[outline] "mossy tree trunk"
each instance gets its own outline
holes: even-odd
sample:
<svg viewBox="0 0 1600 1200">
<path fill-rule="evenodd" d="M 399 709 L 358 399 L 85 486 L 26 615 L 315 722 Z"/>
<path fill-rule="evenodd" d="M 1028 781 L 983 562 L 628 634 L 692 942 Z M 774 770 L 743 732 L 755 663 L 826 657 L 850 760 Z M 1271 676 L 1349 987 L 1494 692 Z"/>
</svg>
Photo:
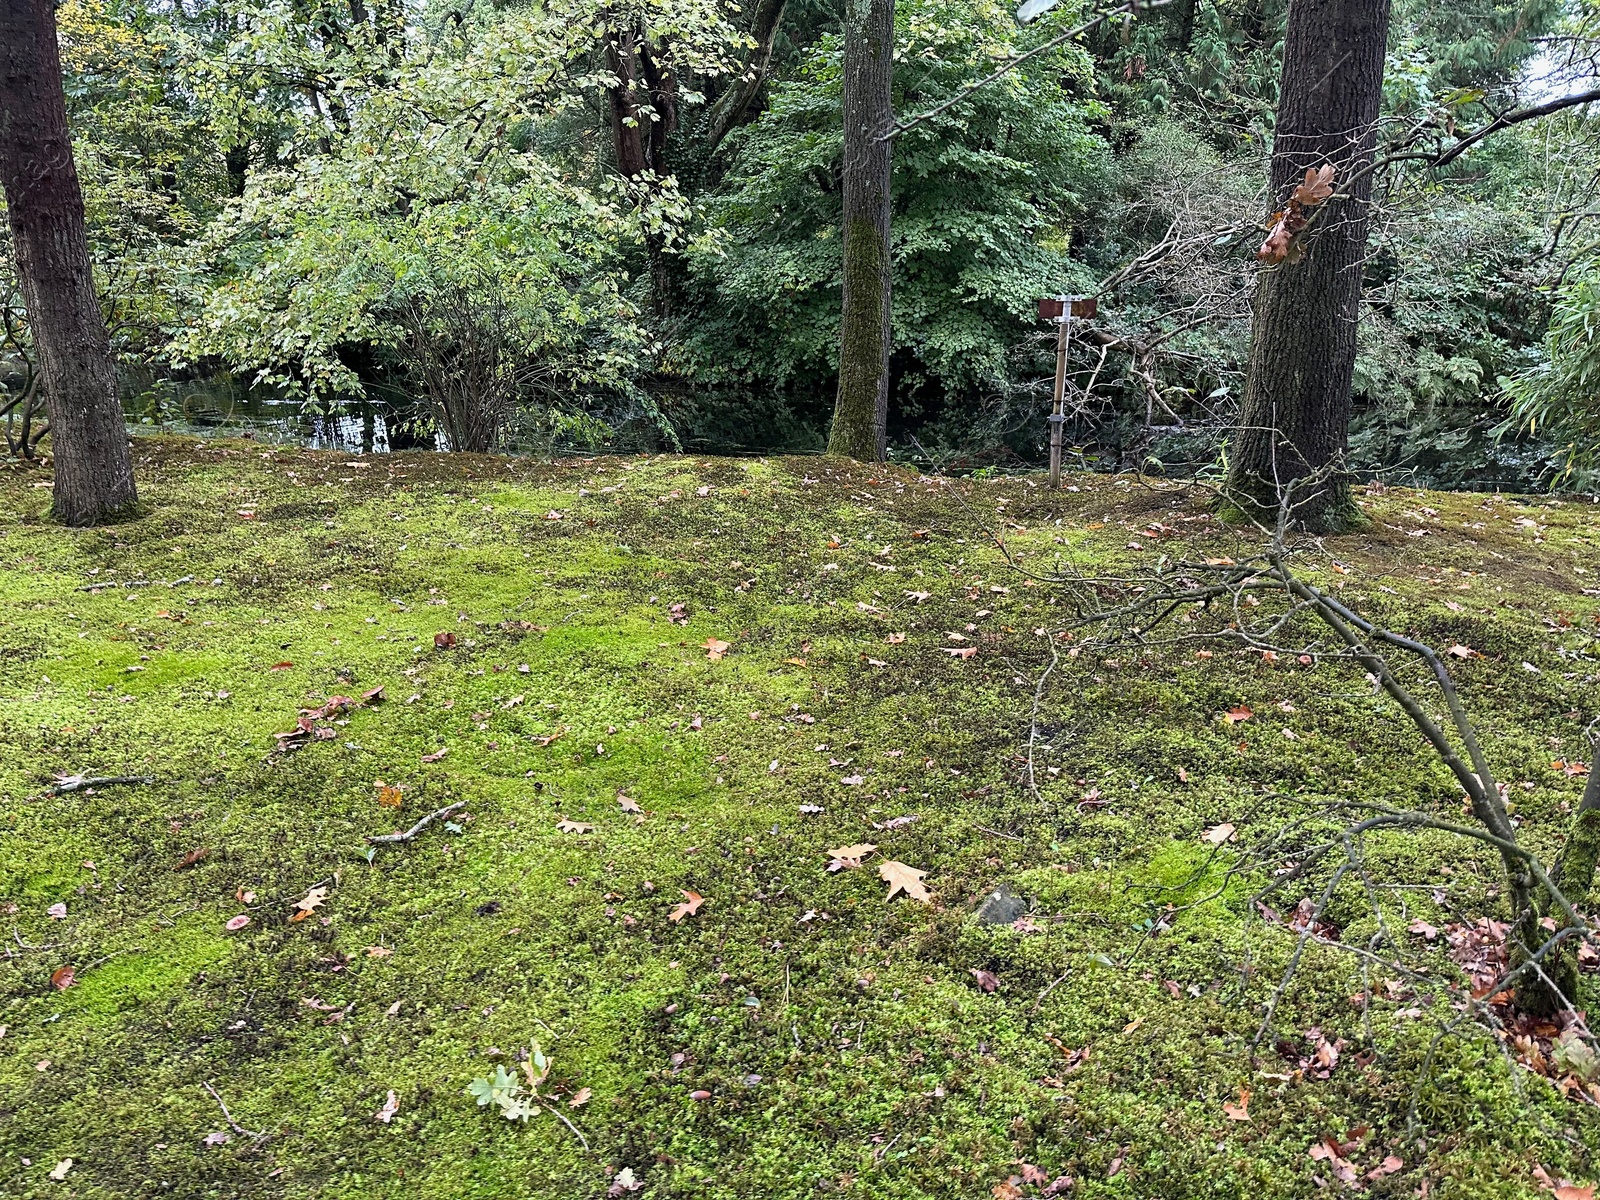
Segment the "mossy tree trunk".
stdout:
<svg viewBox="0 0 1600 1200">
<path fill-rule="evenodd" d="M 1320 207 L 1301 239 L 1302 258 L 1263 270 L 1257 282 L 1246 384 L 1238 427 L 1231 444 L 1230 489 L 1244 506 L 1275 515 L 1283 487 L 1332 464 L 1346 449 L 1363 266 L 1367 250 L 1370 176 L 1381 97 L 1390 0 L 1291 0 L 1284 46 L 1279 108 L 1270 167 L 1274 204 L 1281 207 L 1309 168 L 1334 165 L 1336 196 Z M 1348 525 L 1355 515 L 1345 477 L 1338 473 L 1324 483 L 1296 494 L 1298 523 L 1321 531 Z"/>
<path fill-rule="evenodd" d="M 894 0 L 846 0 L 844 19 L 844 122 L 842 266 L 843 289 L 838 392 L 827 453 L 868 462 L 885 458 L 891 334 L 891 143 L 883 138 L 893 126 L 892 90 L 894 19 Z"/>
<path fill-rule="evenodd" d="M 1600 857 L 1600 743 L 1591 756 L 1590 771 L 1582 798 L 1574 815 L 1561 856 L 1550 876 L 1570 905 L 1581 912 L 1592 887 Z M 1543 974 L 1534 976 L 1516 990 L 1517 1005 L 1530 1012 L 1552 1014 L 1577 1000 L 1578 963 L 1576 941 L 1568 941 L 1551 954 L 1543 965 Z M 1554 903 L 1547 899 L 1519 923 L 1518 939 L 1525 951 L 1530 951 L 1550 935 L 1539 923 L 1539 919 L 1556 911 Z"/>
<path fill-rule="evenodd" d="M 81 192 L 68 129 L 52 0 L 6 0 L 0 7 L 0 178 L 7 203 L 17 271 L 38 360 L 54 458 L 54 516 L 70 526 L 91 525 L 111 517 L 137 501 L 134 476 L 107 330 L 94 288 Z"/>
</svg>

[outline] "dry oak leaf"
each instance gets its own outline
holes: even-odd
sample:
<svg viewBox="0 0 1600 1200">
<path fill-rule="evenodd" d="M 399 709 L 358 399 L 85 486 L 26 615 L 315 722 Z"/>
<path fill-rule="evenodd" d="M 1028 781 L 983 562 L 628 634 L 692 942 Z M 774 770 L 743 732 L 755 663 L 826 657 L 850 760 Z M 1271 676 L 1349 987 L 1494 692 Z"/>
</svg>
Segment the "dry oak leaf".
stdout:
<svg viewBox="0 0 1600 1200">
<path fill-rule="evenodd" d="M 1330 164 L 1326 164 L 1317 169 L 1307 168 L 1303 182 L 1292 193 L 1292 200 L 1306 207 L 1313 207 L 1322 203 L 1333 195 L 1334 167 Z"/>
<path fill-rule="evenodd" d="M 945 647 L 944 652 L 960 659 L 972 659 L 977 653 L 977 647 L 950 648 Z"/>
<path fill-rule="evenodd" d="M 1235 826 L 1230 823 L 1223 823 L 1209 829 L 1204 832 L 1202 839 L 1210 844 L 1219 846 L 1232 839 L 1235 832 Z"/>
<path fill-rule="evenodd" d="M 378 786 L 377 802 L 381 807 L 392 808 L 399 808 L 402 803 L 402 789 L 394 786 Z"/>
<path fill-rule="evenodd" d="M 328 897 L 328 888 L 319 886 L 311 889 L 306 896 L 294 905 L 294 910 L 288 919 L 292 922 L 300 922 L 312 915 L 314 909 L 326 901 Z"/>
<path fill-rule="evenodd" d="M 592 831 L 594 827 L 592 824 L 574 821 L 563 817 L 557 824 L 557 829 L 563 832 L 579 834 L 586 834 Z"/>
<path fill-rule="evenodd" d="M 1223 719 L 1230 725 L 1250 720 L 1254 715 L 1253 711 L 1246 705 L 1241 704 L 1226 711 L 1223 715 Z"/>
<path fill-rule="evenodd" d="M 642 813 L 642 810 L 636 801 L 619 791 L 616 797 L 622 812 Z"/>
<path fill-rule="evenodd" d="M 568 1106 L 574 1108 L 580 1107 L 588 1102 L 592 1095 L 592 1090 L 588 1087 L 582 1087 L 568 1100 Z"/>
<path fill-rule="evenodd" d="M 1471 659 L 1484 657 L 1481 653 L 1465 645 L 1459 643 L 1449 647 L 1445 652 L 1448 655 L 1462 659 Z"/>
<path fill-rule="evenodd" d="M 670 920 L 674 922 L 680 922 L 684 917 L 696 914 L 703 903 L 704 897 L 700 894 L 691 890 L 682 890 L 681 894 L 685 897 L 684 901 L 674 906 L 669 915 Z"/>
<path fill-rule="evenodd" d="M 714 637 L 708 637 L 702 645 L 707 651 L 709 661 L 720 661 L 730 648 L 730 644 Z"/>
<path fill-rule="evenodd" d="M 904 891 L 907 896 L 926 903 L 931 903 L 931 897 L 921 881 L 927 875 L 926 871 L 914 868 L 895 860 L 890 860 L 879 864 L 878 871 L 880 878 L 891 886 L 885 900 L 892 900 L 897 893 Z"/>
</svg>

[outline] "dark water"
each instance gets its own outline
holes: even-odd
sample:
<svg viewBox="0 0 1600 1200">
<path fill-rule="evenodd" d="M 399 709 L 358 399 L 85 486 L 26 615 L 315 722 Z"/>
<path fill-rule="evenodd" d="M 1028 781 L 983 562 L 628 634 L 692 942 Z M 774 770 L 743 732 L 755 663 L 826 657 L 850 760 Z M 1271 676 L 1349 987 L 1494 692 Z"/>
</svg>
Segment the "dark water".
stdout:
<svg viewBox="0 0 1600 1200">
<path fill-rule="evenodd" d="M 131 428 L 205 436 L 249 436 L 258 441 L 359 454 L 408 449 L 446 449 L 443 439 L 431 431 L 419 435 L 406 425 L 411 409 L 363 400 L 341 402 L 334 411 L 319 411 L 300 400 L 224 374 L 190 381 L 130 375 L 123 379 L 123 408 Z"/>
</svg>

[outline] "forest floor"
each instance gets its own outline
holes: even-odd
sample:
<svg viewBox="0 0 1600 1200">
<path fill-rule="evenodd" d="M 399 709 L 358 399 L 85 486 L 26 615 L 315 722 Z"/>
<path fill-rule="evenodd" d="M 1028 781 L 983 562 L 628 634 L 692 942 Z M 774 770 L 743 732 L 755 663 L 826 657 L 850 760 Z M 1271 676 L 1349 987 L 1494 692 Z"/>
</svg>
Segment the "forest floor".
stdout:
<svg viewBox="0 0 1600 1200">
<path fill-rule="evenodd" d="M 1313 942 L 1256 1056 L 1250 1045 L 1297 936 L 1249 904 L 1262 879 L 1232 875 L 1206 833 L 1227 822 L 1248 845 L 1342 797 L 1459 811 L 1459 793 L 1411 729 L 1351 665 L 1226 650 L 1068 658 L 1035 695 L 1063 609 L 1055 588 L 1009 569 L 984 524 L 1030 566 L 1061 560 L 1108 570 L 1239 549 L 1189 488 L 1090 475 L 1051 495 L 1036 479 L 949 482 L 816 460 L 596 459 L 555 463 L 425 454 L 364 457 L 157 437 L 136 442 L 144 516 L 85 532 L 51 526 L 40 472 L 0 475 L 0 1192 L 13 1197 L 1008 1197 L 1543 1196 L 1557 1179 L 1593 1180 L 1600 1122 L 1579 1086 L 1569 1099 L 1468 1024 L 1431 1048 L 1450 999 L 1381 986 L 1363 1013 L 1359 960 Z M 1555 838 L 1584 781 L 1566 768 L 1595 705 L 1600 509 L 1581 501 L 1391 491 L 1360 495 L 1370 524 L 1330 543 L 1346 598 L 1437 644 L 1471 647 L 1456 671 L 1532 842 Z M 1412 833 L 1370 849 L 1393 919 L 1446 925 L 1498 912 L 1494 864 L 1442 834 Z M 535 1042 L 549 1066 L 526 1122 L 478 1105 L 469 1084 L 522 1071 Z M 1013 924 L 981 924 L 975 910 L 1002 883 L 1028 906 Z M 1367 945 L 1361 906 L 1334 906 L 1329 936 Z M 889 893 L 890 862 L 921 870 L 929 902 Z M 148 775 L 151 781 L 56 792 L 55 777 Z M 408 842 L 367 842 L 463 801 Z M 828 870 L 840 847 L 856 847 L 861 865 Z"/>
</svg>

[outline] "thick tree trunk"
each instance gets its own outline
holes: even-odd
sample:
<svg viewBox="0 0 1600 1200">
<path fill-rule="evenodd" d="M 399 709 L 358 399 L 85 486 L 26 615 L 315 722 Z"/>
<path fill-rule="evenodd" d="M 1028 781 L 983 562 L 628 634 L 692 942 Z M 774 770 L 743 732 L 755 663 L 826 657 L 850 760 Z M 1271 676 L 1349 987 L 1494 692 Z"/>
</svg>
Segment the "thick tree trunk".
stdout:
<svg viewBox="0 0 1600 1200">
<path fill-rule="evenodd" d="M 715 150 L 726 135 L 745 115 L 765 84 L 782 18 L 786 0 L 759 0 L 749 31 L 756 44 L 747 61 L 744 72 L 712 106 L 706 138 L 708 148 Z"/>
<path fill-rule="evenodd" d="M 891 322 L 890 192 L 891 142 L 882 139 L 893 125 L 892 91 L 894 19 L 894 0 L 845 0 L 844 39 L 843 293 L 838 393 L 827 453 L 876 462 L 885 456 Z"/>
<path fill-rule="evenodd" d="M 137 498 L 107 330 L 95 293 L 84 222 L 84 207 L 68 131 L 52 0 L 7 0 L 0 4 L 0 181 L 4 187 L 17 270 L 41 373 L 54 459 L 54 516 L 69 525 L 92 525 L 125 509 Z"/>
<path fill-rule="evenodd" d="M 1243 507 L 1275 515 L 1285 486 L 1333 464 L 1346 450 L 1363 266 L 1366 254 L 1372 159 L 1380 105 L 1390 0 L 1291 0 L 1284 47 L 1280 103 L 1271 166 L 1274 203 L 1281 207 L 1309 168 L 1333 165 L 1336 196 L 1315 209 L 1310 226 L 1299 237 L 1304 257 L 1262 270 L 1257 284 L 1247 379 L 1238 429 L 1231 445 L 1230 487 Z M 1311 529 L 1333 529 L 1349 524 L 1355 515 L 1345 477 L 1338 473 L 1322 484 L 1295 491 L 1296 521 Z"/>
</svg>

